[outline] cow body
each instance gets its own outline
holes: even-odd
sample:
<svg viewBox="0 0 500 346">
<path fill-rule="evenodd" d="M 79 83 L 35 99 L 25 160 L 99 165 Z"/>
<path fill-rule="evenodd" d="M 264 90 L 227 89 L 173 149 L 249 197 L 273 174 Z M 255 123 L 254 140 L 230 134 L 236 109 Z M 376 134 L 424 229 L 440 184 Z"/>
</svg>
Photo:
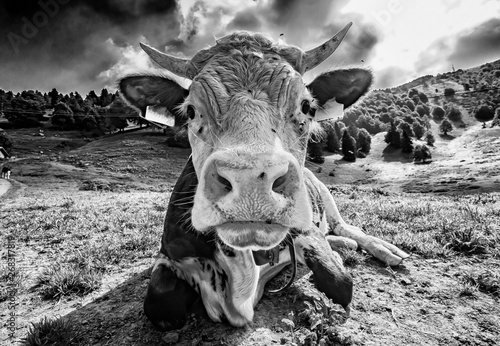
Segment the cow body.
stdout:
<svg viewBox="0 0 500 346">
<path fill-rule="evenodd" d="M 333 51 L 347 31 L 347 28 L 316 50 L 305 52 L 295 47 L 279 45 L 259 34 L 237 33 L 219 40 L 215 46 L 199 52 L 192 60 L 177 59 L 143 46 L 150 56 L 168 70 L 193 80 L 189 90 L 185 90 L 172 80 L 156 76 L 133 76 L 125 78 L 119 83 L 122 94 L 133 105 L 140 109 L 151 104 L 180 109 L 178 116 L 186 122 L 192 154 L 173 191 L 167 212 L 159 257 L 154 265 L 144 307 L 146 314 L 158 329 L 165 329 L 182 325 L 190 306 L 200 297 L 210 318 L 215 321 L 227 320 L 234 326 L 243 326 L 252 320 L 254 307 L 262 295 L 265 283 L 290 262 L 291 254 L 312 270 L 317 287 L 335 302 L 347 308 L 352 299 L 352 280 L 344 268 L 340 257 L 329 245 L 329 237 L 340 236 L 350 238 L 388 264 L 397 264 L 407 255 L 392 245 L 366 234 L 343 221 L 327 188 L 304 166 L 308 139 L 314 129 L 314 110 L 333 98 L 348 107 L 366 91 L 371 83 L 371 72 L 359 69 L 329 71 L 319 76 L 309 85 L 304 84 L 301 75 L 322 61 L 324 53 Z M 278 260 L 260 266 L 260 254 L 269 252 L 279 254 Z M 292 242 L 295 251 L 288 252 L 287 243 Z"/>
</svg>

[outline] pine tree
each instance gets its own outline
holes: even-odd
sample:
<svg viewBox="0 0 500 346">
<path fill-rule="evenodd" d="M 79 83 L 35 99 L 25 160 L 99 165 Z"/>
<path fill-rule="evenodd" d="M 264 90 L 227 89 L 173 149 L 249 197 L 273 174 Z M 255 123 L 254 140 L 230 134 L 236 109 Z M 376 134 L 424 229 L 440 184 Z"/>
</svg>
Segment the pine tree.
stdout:
<svg viewBox="0 0 500 346">
<path fill-rule="evenodd" d="M 366 129 L 360 129 L 359 133 L 358 134 L 357 149 L 363 153 L 367 155 L 370 152 L 371 148 L 371 137 L 369 133 Z"/>
<path fill-rule="evenodd" d="M 342 137 L 342 152 L 344 156 L 343 158 L 344 160 L 353 162 L 356 161 L 356 143 L 355 139 L 351 136 L 347 130 L 345 130 Z"/>
<path fill-rule="evenodd" d="M 404 129 L 402 133 L 402 138 L 401 142 L 402 152 L 406 153 L 410 153 L 413 152 L 413 143 L 411 138 L 409 134 L 408 134 Z"/>
</svg>

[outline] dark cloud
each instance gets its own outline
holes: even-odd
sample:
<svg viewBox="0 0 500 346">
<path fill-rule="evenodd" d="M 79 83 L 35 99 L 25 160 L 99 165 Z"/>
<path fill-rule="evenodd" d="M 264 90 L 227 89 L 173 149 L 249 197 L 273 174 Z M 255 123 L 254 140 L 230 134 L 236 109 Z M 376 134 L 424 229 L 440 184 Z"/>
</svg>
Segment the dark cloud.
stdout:
<svg viewBox="0 0 500 346">
<path fill-rule="evenodd" d="M 500 19 L 496 18 L 493 18 L 468 31 L 458 35 L 455 46 L 450 55 L 449 53 L 447 60 L 450 64 L 452 63 L 457 68 L 466 68 L 474 66 L 500 58 Z"/>
<path fill-rule="evenodd" d="M 0 88 L 16 90 L 29 89 L 50 90 L 53 86 L 63 91 L 77 90 L 84 92 L 90 88 L 101 88 L 101 81 L 95 79 L 97 75 L 115 64 L 120 57 L 120 49 L 129 45 L 137 46 L 144 36 L 153 45 L 160 46 L 178 36 L 180 32 L 179 12 L 176 0 L 121 0 L 58 0 L 16 1 L 9 0 L 0 2 L 0 20 L 2 24 L 0 30 Z"/>
<path fill-rule="evenodd" d="M 434 74 L 451 70 L 452 64 L 456 69 L 461 68 L 465 69 L 486 63 L 500 58 L 500 19 L 493 18 L 469 30 L 464 31 L 455 36 L 443 38 L 431 44 L 425 51 L 421 53 L 415 65 L 415 72 L 420 75 L 429 74 Z"/>
<path fill-rule="evenodd" d="M 402 84 L 408 81 L 410 77 L 408 72 L 396 66 L 388 67 L 379 71 L 375 76 L 374 85 L 375 88 L 384 88 L 391 87 Z"/>
<path fill-rule="evenodd" d="M 228 25 L 228 29 L 232 30 L 233 29 L 244 30 L 255 31 L 259 31 L 261 26 L 261 22 L 253 9 L 248 9 L 243 11 L 238 12 L 233 19 Z"/>
</svg>

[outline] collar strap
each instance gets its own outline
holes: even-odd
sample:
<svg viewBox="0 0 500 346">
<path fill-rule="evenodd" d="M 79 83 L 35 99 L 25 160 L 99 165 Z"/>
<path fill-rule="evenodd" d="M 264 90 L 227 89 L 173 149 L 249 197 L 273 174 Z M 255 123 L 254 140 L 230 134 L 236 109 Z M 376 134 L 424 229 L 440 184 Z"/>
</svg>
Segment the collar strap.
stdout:
<svg viewBox="0 0 500 346">
<path fill-rule="evenodd" d="M 274 264 L 279 262 L 279 253 L 280 247 L 279 245 L 274 248 L 269 250 L 265 250 L 253 251 L 253 255 L 255 263 L 260 266 L 269 263 L 270 266 L 273 266 Z M 293 238 L 289 234 L 283 243 L 288 245 L 292 267 L 292 274 L 288 283 L 284 286 L 278 289 L 274 290 L 268 290 L 269 293 L 278 293 L 290 287 L 294 280 L 296 275 L 297 266 L 295 250 Z"/>
</svg>

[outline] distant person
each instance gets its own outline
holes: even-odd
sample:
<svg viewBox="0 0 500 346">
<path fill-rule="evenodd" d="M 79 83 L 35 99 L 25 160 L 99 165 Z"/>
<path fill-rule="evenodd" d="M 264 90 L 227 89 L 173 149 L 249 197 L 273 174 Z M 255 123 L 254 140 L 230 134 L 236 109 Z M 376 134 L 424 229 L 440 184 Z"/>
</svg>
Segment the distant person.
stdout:
<svg viewBox="0 0 500 346">
<path fill-rule="evenodd" d="M 2 169 L 1 174 L 1 178 L 8 179 L 10 179 L 11 169 L 9 166 L 4 166 Z"/>
</svg>

